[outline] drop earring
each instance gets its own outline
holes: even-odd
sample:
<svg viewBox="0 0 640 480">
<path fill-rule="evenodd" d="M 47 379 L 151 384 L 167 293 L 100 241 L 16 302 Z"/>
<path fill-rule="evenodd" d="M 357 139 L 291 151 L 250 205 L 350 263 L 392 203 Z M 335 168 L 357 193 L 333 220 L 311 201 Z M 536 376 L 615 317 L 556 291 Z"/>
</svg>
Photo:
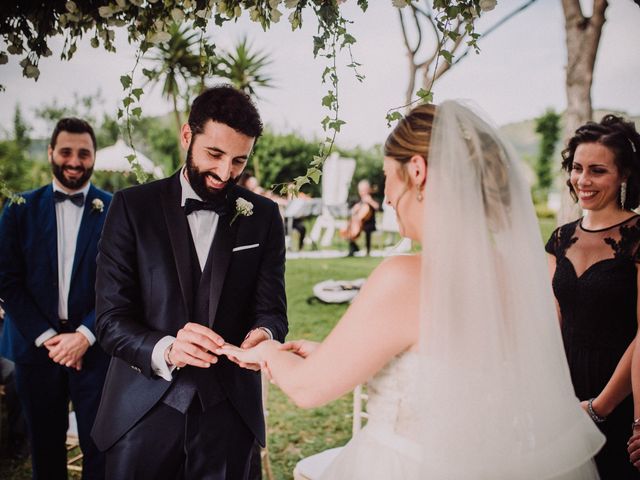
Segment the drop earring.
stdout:
<svg viewBox="0 0 640 480">
<path fill-rule="evenodd" d="M 416 197 L 418 202 L 422 202 L 423 198 L 422 189 L 418 189 L 417 197 Z"/>
<path fill-rule="evenodd" d="M 622 182 L 620 188 L 620 205 L 623 210 L 625 209 L 626 198 L 627 194 L 627 184 L 626 182 Z"/>
</svg>

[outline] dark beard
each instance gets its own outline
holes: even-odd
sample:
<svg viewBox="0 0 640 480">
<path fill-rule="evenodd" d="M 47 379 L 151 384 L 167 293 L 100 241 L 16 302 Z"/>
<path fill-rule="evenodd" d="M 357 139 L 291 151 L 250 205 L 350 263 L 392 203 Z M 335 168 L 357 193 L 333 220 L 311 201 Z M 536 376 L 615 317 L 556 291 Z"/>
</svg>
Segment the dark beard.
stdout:
<svg viewBox="0 0 640 480">
<path fill-rule="evenodd" d="M 51 157 L 51 166 L 52 172 L 54 176 L 58 181 L 61 185 L 70 190 L 77 190 L 83 187 L 87 181 L 91 178 L 93 171 L 93 167 L 87 169 L 81 166 L 77 168 L 84 172 L 77 180 L 73 180 L 67 179 L 64 175 L 64 170 L 70 168 L 67 166 L 59 166 Z"/>
<path fill-rule="evenodd" d="M 193 163 L 192 148 L 193 141 L 192 140 L 187 151 L 186 163 L 187 177 L 190 184 L 194 191 L 203 201 L 212 202 L 219 202 L 224 200 L 232 186 L 238 182 L 239 177 L 230 177 L 224 188 L 220 189 L 211 188 L 206 185 L 206 180 L 207 176 L 211 176 L 220 181 L 222 181 L 214 172 L 201 172 L 197 166 Z"/>
</svg>

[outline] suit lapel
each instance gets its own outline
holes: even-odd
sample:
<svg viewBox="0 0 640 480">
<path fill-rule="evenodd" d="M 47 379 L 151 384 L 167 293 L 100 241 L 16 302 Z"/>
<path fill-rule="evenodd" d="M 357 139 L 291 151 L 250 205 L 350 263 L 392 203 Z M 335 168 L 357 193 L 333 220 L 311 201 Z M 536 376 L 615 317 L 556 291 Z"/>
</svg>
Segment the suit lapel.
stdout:
<svg viewBox="0 0 640 480">
<path fill-rule="evenodd" d="M 99 224 L 100 216 L 106 213 L 93 210 L 92 202 L 97 196 L 97 190 L 92 184 L 87 193 L 85 201 L 80 225 L 78 233 L 71 277 L 71 283 L 74 279 L 79 265 L 94 235 Z"/>
<path fill-rule="evenodd" d="M 53 197 L 53 189 L 51 184 L 46 187 L 41 199 L 41 204 L 38 210 L 40 217 L 38 223 L 41 227 L 41 239 L 42 245 L 46 245 L 46 251 L 48 252 L 50 267 L 56 282 L 58 269 L 57 258 L 57 225 L 55 205 Z"/>
<path fill-rule="evenodd" d="M 162 207 L 178 276 L 185 310 L 191 318 L 192 308 L 193 289 L 190 263 L 191 259 L 189 245 L 190 238 L 188 221 L 181 206 L 181 189 L 179 176 L 183 170 L 181 169 L 167 181 L 166 188 L 166 194 L 162 196 Z"/>
<path fill-rule="evenodd" d="M 209 328 L 213 326 L 214 321 L 225 279 L 237 233 L 237 221 L 230 225 L 231 220 L 234 214 L 233 208 L 228 208 L 227 214 L 219 216 L 219 218 L 210 253 L 212 262 L 208 317 L 209 321 Z M 235 188 L 229 194 L 229 203 L 231 207 L 233 206 L 235 197 Z"/>
</svg>

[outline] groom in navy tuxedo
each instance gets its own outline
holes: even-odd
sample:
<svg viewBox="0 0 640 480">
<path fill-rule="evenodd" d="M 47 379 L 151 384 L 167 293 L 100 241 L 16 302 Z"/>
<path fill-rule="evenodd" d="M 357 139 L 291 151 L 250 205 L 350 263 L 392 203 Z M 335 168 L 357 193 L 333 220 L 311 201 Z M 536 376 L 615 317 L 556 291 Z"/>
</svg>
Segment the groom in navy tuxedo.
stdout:
<svg viewBox="0 0 640 480">
<path fill-rule="evenodd" d="M 0 220 L 0 297 L 6 313 L 0 354 L 14 361 L 16 386 L 26 420 L 32 459 L 33 479 L 67 479 L 67 455 L 65 443 L 70 398 L 76 414 L 80 444 L 83 454 L 83 479 L 104 479 L 104 455 L 98 451 L 90 435 L 98 406 L 109 359 L 95 340 L 95 285 L 97 245 L 112 195 L 93 187 L 89 182 L 95 161 L 96 142 L 93 130 L 87 122 L 74 118 L 65 118 L 58 122 L 53 132 L 48 150 L 53 176 L 52 183 L 22 195 L 24 203 L 8 203 Z"/>
<path fill-rule="evenodd" d="M 264 445 L 265 433 L 260 393 L 260 372 L 245 369 L 212 353 L 225 342 L 248 347 L 270 338 L 283 340 L 287 332 L 284 274 L 285 249 L 283 223 L 276 203 L 235 185 L 263 128 L 254 104 L 245 94 L 227 85 L 205 90 L 193 103 L 188 122 L 181 128 L 181 144 L 187 152 L 186 166 L 168 178 L 115 193 L 99 246 L 97 284 L 97 329 L 99 341 L 112 358 L 92 436 L 107 456 L 107 477 L 111 479 L 181 479 L 240 480 L 248 478 L 250 452 L 256 441 Z"/>
</svg>

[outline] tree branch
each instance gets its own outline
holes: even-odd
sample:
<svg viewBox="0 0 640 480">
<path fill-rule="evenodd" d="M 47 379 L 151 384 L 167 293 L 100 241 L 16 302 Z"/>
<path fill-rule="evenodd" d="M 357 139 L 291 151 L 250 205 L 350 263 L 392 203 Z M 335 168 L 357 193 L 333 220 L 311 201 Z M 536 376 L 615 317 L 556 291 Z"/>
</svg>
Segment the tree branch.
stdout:
<svg viewBox="0 0 640 480">
<path fill-rule="evenodd" d="M 479 41 L 485 38 L 509 20 L 515 16 L 523 11 L 538 0 L 529 0 L 515 10 L 508 14 L 496 23 L 489 28 L 481 35 Z M 458 57 L 454 61 L 451 65 L 455 65 L 458 63 L 469 54 L 472 49 L 473 48 L 469 47 Z M 563 4 L 566 1 L 572 1 L 570 0 L 563 0 Z M 576 0 L 578 2 L 580 1 Z"/>
<path fill-rule="evenodd" d="M 582 22 L 585 18 L 583 14 L 581 9 L 580 0 L 562 0 L 562 4 L 567 24 L 574 22 Z"/>
<path fill-rule="evenodd" d="M 432 16 L 424 14 L 429 23 L 432 27 L 434 31 L 435 37 L 436 35 L 437 44 L 440 44 L 441 40 L 440 33 L 436 26 L 435 22 Z M 436 49 L 433 55 L 427 59 L 423 62 L 415 65 L 419 69 L 427 67 L 427 70 L 431 64 L 437 56 L 438 52 L 438 49 Z"/>
<path fill-rule="evenodd" d="M 402 9 L 397 9 L 401 26 L 402 34 L 403 34 L 403 38 L 407 51 L 411 53 L 413 50 L 409 44 L 409 42 L 404 21 L 404 17 L 402 13 Z"/>
<path fill-rule="evenodd" d="M 608 0 L 594 0 L 593 5 L 593 11 L 591 19 L 592 24 L 597 28 L 600 28 L 605 22 L 605 17 L 604 13 L 608 6 Z"/>
</svg>

